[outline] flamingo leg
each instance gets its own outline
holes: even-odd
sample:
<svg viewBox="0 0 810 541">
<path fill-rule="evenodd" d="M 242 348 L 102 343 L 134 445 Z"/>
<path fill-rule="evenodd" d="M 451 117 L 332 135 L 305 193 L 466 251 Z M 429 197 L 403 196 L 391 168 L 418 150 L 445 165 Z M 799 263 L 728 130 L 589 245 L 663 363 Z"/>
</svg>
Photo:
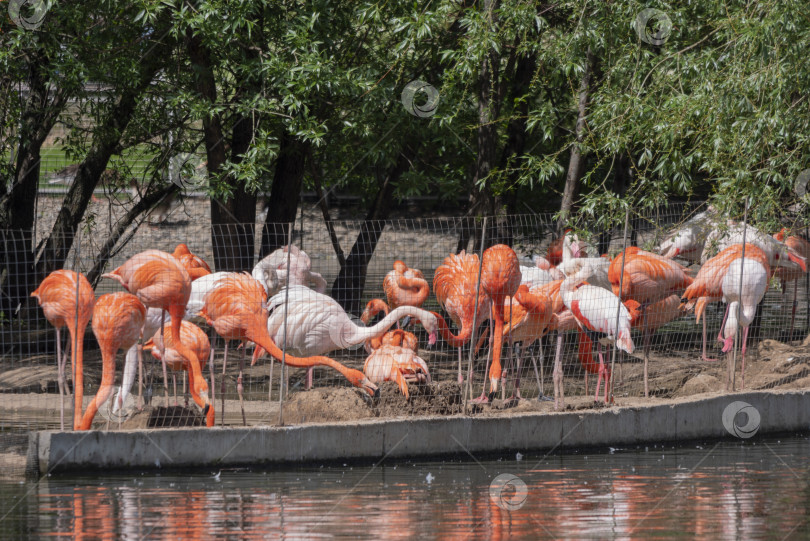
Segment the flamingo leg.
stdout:
<svg viewBox="0 0 810 541">
<path fill-rule="evenodd" d="M 745 359 L 746 350 L 749 328 L 749 326 L 745 326 L 743 329 L 743 339 L 741 351 L 741 385 L 740 390 L 744 389 Z"/>
<path fill-rule="evenodd" d="M 486 385 L 488 378 L 489 370 L 490 356 L 492 353 L 492 348 L 490 347 L 487 352 L 486 362 L 485 366 L 483 387 L 482 388 L 482 394 L 477 398 L 471 401 L 474 403 L 488 403 L 488 398 L 486 392 Z M 490 326 L 490 344 L 492 344 L 492 340 L 493 326 Z"/>
<path fill-rule="evenodd" d="M 140 340 L 138 343 L 137 353 L 138 361 L 138 373 L 139 395 L 139 409 L 141 410 L 145 407 L 144 395 L 143 372 L 143 358 L 142 351 L 143 335 L 143 331 L 142 329 Z"/>
<path fill-rule="evenodd" d="M 707 362 L 718 362 L 719 359 L 708 358 L 706 349 L 707 347 L 707 326 L 706 315 L 705 312 L 703 316 L 702 327 L 702 354 L 701 358 Z"/>
<path fill-rule="evenodd" d="M 165 311 L 161 309 L 161 317 L 160 328 L 163 335 L 163 340 L 161 343 L 160 352 L 162 369 L 163 373 L 164 383 L 164 394 L 166 405 L 169 406 L 170 400 L 169 401 L 168 383 L 168 379 L 167 368 L 165 360 L 165 353 L 166 331 L 164 327 L 165 317 Z"/>
<path fill-rule="evenodd" d="M 307 367 L 306 382 L 306 390 L 310 390 L 311 389 L 313 385 L 313 381 L 314 367 L 309 367 L 308 369 Z"/>
<path fill-rule="evenodd" d="M 212 405 L 215 401 L 215 380 L 214 357 L 214 337 L 215 331 L 212 329 L 211 333 L 212 335 L 209 341 L 210 345 L 209 361 L 208 361 L 210 377 L 210 385 L 211 399 Z"/>
<path fill-rule="evenodd" d="M 543 348 L 542 344 L 543 340 L 542 338 L 538 341 L 539 355 L 540 363 L 539 374 L 538 373 L 537 363 L 534 355 L 530 356 L 532 361 L 535 375 L 538 380 L 538 385 L 539 391 L 538 400 L 542 400 L 545 398 L 544 391 L 544 359 Z"/>
<path fill-rule="evenodd" d="M 271 361 L 271 366 L 269 374 L 269 381 L 268 400 L 271 401 L 272 399 L 272 387 L 273 377 L 274 363 L 274 359 L 271 355 L 270 359 Z"/>
<path fill-rule="evenodd" d="M 562 332 L 557 331 L 557 347 L 555 355 L 553 375 L 554 389 L 554 409 L 558 410 L 564 406 L 563 378 L 562 369 L 561 357 L 563 342 Z"/>
<path fill-rule="evenodd" d="M 243 426 L 246 426 L 246 418 L 244 409 L 243 394 L 243 376 L 244 364 L 246 352 L 246 343 L 244 345 L 240 359 L 240 367 L 239 374 L 237 380 L 237 390 L 239 398 L 241 411 L 243 422 Z"/>
<path fill-rule="evenodd" d="M 793 332 L 795 321 L 796 314 L 797 310 L 797 299 L 798 279 L 794 281 L 794 288 L 793 295 L 792 308 L 791 321 L 789 329 L 789 340 L 792 341 L 793 339 Z"/>
<path fill-rule="evenodd" d="M 222 378 L 220 390 L 221 396 L 221 404 L 222 414 L 220 418 L 221 420 L 221 426 L 224 426 L 225 408 L 225 378 L 227 357 L 228 345 L 228 341 L 226 338 L 225 342 L 223 360 Z"/>
<path fill-rule="evenodd" d="M 515 368 L 514 385 L 514 390 L 512 395 L 507 401 L 518 401 L 522 398 L 519 391 L 522 365 L 523 345 L 522 342 L 518 344 L 517 358 L 513 364 L 510 360 L 510 367 L 514 364 Z M 511 359 L 513 352 L 513 348 L 510 344 L 510 359 Z M 503 386 L 505 389 L 505 383 Z"/>
<path fill-rule="evenodd" d="M 172 373 L 173 390 L 174 396 L 174 405 L 177 406 L 179 405 L 178 402 L 177 386 L 176 375 L 174 371 Z"/>
<path fill-rule="evenodd" d="M 64 407 L 65 397 L 64 388 L 65 382 L 64 365 L 61 352 L 61 338 L 60 329 L 56 327 L 56 343 L 57 353 L 58 385 L 60 396 L 60 430 L 64 431 Z"/>
<path fill-rule="evenodd" d="M 730 303 L 726 305 L 726 307 L 725 314 L 722 322 L 720 328 L 720 332 L 719 332 L 717 340 L 721 342 L 724 342 L 723 330 L 728 316 L 730 305 Z"/>
<path fill-rule="evenodd" d="M 456 349 L 458 349 L 458 381 L 459 385 L 463 384 L 464 380 L 462 373 L 462 346 Z"/>
<path fill-rule="evenodd" d="M 594 401 L 598 403 L 599 391 L 603 375 L 604 363 L 601 346 L 601 342 L 597 341 L 597 348 L 600 365 L 598 375 L 596 389 L 594 397 Z"/>
<path fill-rule="evenodd" d="M 650 396 L 649 395 L 648 372 L 649 356 L 651 333 L 649 328 L 646 324 L 643 329 L 644 351 L 644 388 L 645 398 Z M 600 371 L 602 368 L 600 363 L 600 365 Z M 600 361 L 601 364 L 601 358 Z"/>
</svg>

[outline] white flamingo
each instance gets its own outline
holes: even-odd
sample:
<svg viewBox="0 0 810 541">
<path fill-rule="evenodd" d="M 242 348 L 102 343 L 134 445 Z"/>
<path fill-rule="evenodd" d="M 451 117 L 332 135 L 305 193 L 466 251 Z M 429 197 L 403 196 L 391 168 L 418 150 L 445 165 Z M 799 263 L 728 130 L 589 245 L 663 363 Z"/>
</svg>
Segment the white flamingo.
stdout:
<svg viewBox="0 0 810 541">
<path fill-rule="evenodd" d="M 326 280 L 318 273 L 311 270 L 311 261 L 308 255 L 295 245 L 291 245 L 288 252 L 288 245 L 276 250 L 258 262 L 251 272 L 252 276 L 264 285 L 269 298 L 277 293 L 287 284 L 288 262 L 289 256 L 289 286 L 300 285 L 310 287 L 320 293 L 325 293 L 327 286 Z"/>
<path fill-rule="evenodd" d="M 287 351 L 296 356 L 307 356 L 322 355 L 335 350 L 344 349 L 362 345 L 368 340 L 382 335 L 400 319 L 407 316 L 417 319 L 429 333 L 429 344 L 435 344 L 438 328 L 438 320 L 431 312 L 412 306 L 402 306 L 393 310 L 384 318 L 376 324 L 370 327 L 359 326 L 337 301 L 328 296 L 301 285 L 290 286 L 289 291 L 283 289 L 268 300 L 269 315 L 267 325 L 268 332 L 276 344 L 281 348 L 285 343 L 285 334 Z M 312 386 L 312 371 L 308 369 L 307 380 L 307 388 Z M 289 301 L 286 311 L 286 331 L 285 333 L 284 307 L 285 301 Z"/>
</svg>

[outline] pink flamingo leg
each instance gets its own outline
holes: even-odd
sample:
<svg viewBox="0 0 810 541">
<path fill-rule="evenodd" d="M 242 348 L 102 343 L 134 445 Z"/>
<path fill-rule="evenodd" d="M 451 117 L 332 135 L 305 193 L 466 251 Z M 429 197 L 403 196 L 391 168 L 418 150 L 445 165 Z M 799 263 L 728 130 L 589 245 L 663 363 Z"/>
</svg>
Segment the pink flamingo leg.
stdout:
<svg viewBox="0 0 810 541">
<path fill-rule="evenodd" d="M 307 369 L 306 380 L 306 390 L 310 390 L 312 388 L 313 384 L 314 367 L 310 367 Z"/>
<path fill-rule="evenodd" d="M 479 403 L 483 404 L 489 402 L 486 392 L 486 385 L 488 377 L 489 371 L 490 355 L 492 352 L 491 346 L 487 352 L 486 362 L 484 374 L 484 380 L 482 390 L 482 395 L 471 401 L 474 403 Z M 490 344 L 492 344 L 493 327 L 491 325 L 490 330 Z"/>
<path fill-rule="evenodd" d="M 745 386 L 744 382 L 745 366 L 745 358 L 747 342 L 749 327 L 745 326 L 743 329 L 743 342 L 741 352 L 741 391 Z"/>
<path fill-rule="evenodd" d="M 64 389 L 65 383 L 64 360 L 61 353 L 61 338 L 60 329 L 56 328 L 57 365 L 58 373 L 58 387 L 60 395 L 60 429 L 64 432 L 64 410 L 65 394 Z"/>
<path fill-rule="evenodd" d="M 227 358 L 228 346 L 228 341 L 226 338 L 223 357 L 223 361 L 222 378 L 220 390 L 221 394 L 221 405 L 222 413 L 220 418 L 221 420 L 221 426 L 224 426 L 225 408 L 225 379 Z"/>
<path fill-rule="evenodd" d="M 463 384 L 464 380 L 462 373 L 462 346 L 456 349 L 458 349 L 458 382 L 460 385 Z"/>
<path fill-rule="evenodd" d="M 727 304 L 725 314 L 722 322 L 720 328 L 720 332 L 719 332 L 717 340 L 721 342 L 724 342 L 725 340 L 723 336 L 723 331 L 727 318 L 729 312 L 730 304 Z"/>
<path fill-rule="evenodd" d="M 562 354 L 563 337 L 561 332 L 557 332 L 557 347 L 555 355 L 553 376 L 554 388 L 554 409 L 557 410 L 564 407 L 564 399 L 563 378 L 561 358 Z"/>
<path fill-rule="evenodd" d="M 243 396 L 243 382 L 242 384 L 243 376 L 244 364 L 246 352 L 246 343 L 242 349 L 242 354 L 240 358 L 240 367 L 239 374 L 237 380 L 237 390 L 239 398 L 241 411 L 243 422 L 243 426 L 246 426 L 246 418 L 244 409 Z"/>
<path fill-rule="evenodd" d="M 594 401 L 598 403 L 599 392 L 601 381 L 602 381 L 604 364 L 601 346 L 601 342 L 597 342 L 597 350 L 600 363 L 600 366 L 598 374 L 596 389 L 594 397 Z"/>
</svg>

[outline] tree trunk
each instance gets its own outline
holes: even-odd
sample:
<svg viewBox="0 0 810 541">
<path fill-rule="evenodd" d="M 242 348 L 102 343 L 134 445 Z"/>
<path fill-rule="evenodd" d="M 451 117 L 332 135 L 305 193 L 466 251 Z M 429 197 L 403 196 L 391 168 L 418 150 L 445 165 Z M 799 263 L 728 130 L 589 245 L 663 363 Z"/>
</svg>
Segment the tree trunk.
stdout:
<svg viewBox="0 0 810 541">
<path fill-rule="evenodd" d="M 80 164 L 75 178 L 66 195 L 49 237 L 45 242 L 37 261 L 36 267 L 39 278 L 64 266 L 79 225 L 83 217 L 94 190 L 111 157 L 119 146 L 121 138 L 135 111 L 138 99 L 151 82 L 161 66 L 166 47 L 155 45 L 141 61 L 139 79 L 133 87 L 122 90 L 117 102 L 109 110 L 100 126 L 94 130 L 92 143 L 85 158 Z"/>
<path fill-rule="evenodd" d="M 396 162 L 387 173 L 371 208 L 360 228 L 360 231 L 352 248 L 332 287 L 332 295 L 348 313 L 360 314 L 362 310 L 361 301 L 365 285 L 368 264 L 374 252 L 385 225 L 384 221 L 388 216 L 395 185 L 403 173 L 407 171 L 417 150 L 405 148 L 399 155 Z"/>
<path fill-rule="evenodd" d="M 581 144 L 585 137 L 587 106 L 589 98 L 591 75 L 593 70 L 594 58 L 589 48 L 586 54 L 586 61 L 580 84 L 578 99 L 578 112 L 575 130 L 575 141 L 571 146 L 569 163 L 561 206 L 559 219 L 557 227 L 558 234 L 561 235 L 570 217 L 575 195 L 582 172 L 582 155 Z"/>
<path fill-rule="evenodd" d="M 49 60 L 42 50 L 36 50 L 29 61 L 28 94 L 21 116 L 20 143 L 16 156 L 14 174 L 7 192 L 6 179 L 0 179 L 0 230 L 5 230 L 0 247 L 0 310 L 9 318 L 18 313 L 18 309 L 28 303 L 30 293 L 40 283 L 35 274 L 34 240 L 35 210 L 40 172 L 40 153 L 41 147 L 68 101 L 65 89 L 58 89 L 49 102 L 48 82 L 47 77 Z"/>
<path fill-rule="evenodd" d="M 295 222 L 309 149 L 309 144 L 289 134 L 284 130 L 281 136 L 279 154 L 276 164 L 270 196 L 267 203 L 268 210 L 263 228 L 260 258 L 264 257 L 278 248 L 287 244 L 289 237 L 289 225 Z"/>
</svg>

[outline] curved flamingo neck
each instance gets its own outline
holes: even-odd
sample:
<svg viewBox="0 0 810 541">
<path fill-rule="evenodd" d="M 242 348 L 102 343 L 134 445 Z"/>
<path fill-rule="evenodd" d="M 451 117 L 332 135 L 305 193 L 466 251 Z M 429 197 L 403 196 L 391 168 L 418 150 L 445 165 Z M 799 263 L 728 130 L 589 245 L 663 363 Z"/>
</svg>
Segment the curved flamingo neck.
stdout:
<svg viewBox="0 0 810 541">
<path fill-rule="evenodd" d="M 397 308 L 392 311 L 376 324 L 370 327 L 360 327 L 353 323 L 348 328 L 350 331 L 349 335 L 344 337 L 349 344 L 354 345 L 363 343 L 369 339 L 380 335 L 384 333 L 400 319 L 407 316 L 410 316 L 420 320 L 431 314 L 430 312 L 413 306 L 406 305 Z"/>
<path fill-rule="evenodd" d="M 83 416 L 81 414 L 80 397 L 77 385 L 76 390 L 76 407 L 75 409 L 78 413 L 78 422 L 74 421 L 78 425 L 73 428 L 79 430 L 89 430 L 96 414 L 99 408 L 109 397 L 112 393 L 114 384 L 115 362 L 115 357 L 117 350 L 108 340 L 103 340 L 101 344 L 102 362 L 102 377 L 99 389 L 89 405 Z"/>
<path fill-rule="evenodd" d="M 444 318 L 439 314 L 435 312 L 431 312 L 437 319 L 439 333 L 446 342 L 453 347 L 461 347 L 467 343 L 471 337 L 472 331 L 472 325 L 462 326 L 457 336 L 452 334 Z"/>
</svg>

